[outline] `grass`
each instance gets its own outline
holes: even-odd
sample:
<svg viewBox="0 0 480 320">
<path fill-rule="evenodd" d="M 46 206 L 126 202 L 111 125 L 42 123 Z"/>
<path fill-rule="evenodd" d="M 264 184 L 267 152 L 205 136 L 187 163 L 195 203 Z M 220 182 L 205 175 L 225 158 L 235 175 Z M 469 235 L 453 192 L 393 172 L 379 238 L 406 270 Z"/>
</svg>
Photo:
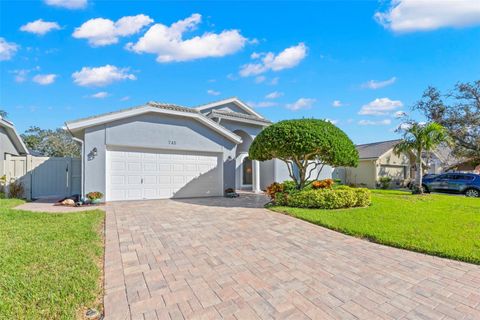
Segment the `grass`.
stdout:
<svg viewBox="0 0 480 320">
<path fill-rule="evenodd" d="M 29 212 L 11 209 L 22 202 L 22 200 L 0 200 L 0 319 L 76 319 L 86 307 L 97 306 L 100 302 L 101 292 L 101 266 L 103 255 L 103 241 L 101 235 L 101 229 L 104 219 L 104 212 L 99 210 L 83 212 L 58 214 Z"/>
<path fill-rule="evenodd" d="M 406 192 L 386 190 L 372 190 L 372 203 L 371 207 L 348 209 L 332 210 L 291 208 L 278 206 L 269 208 L 275 211 L 285 213 L 304 220 L 350 235 L 368 239 L 374 242 L 415 251 L 477 264 L 480 264 L 480 199 L 457 196 L 434 194 L 419 196 L 412 195 Z"/>
</svg>

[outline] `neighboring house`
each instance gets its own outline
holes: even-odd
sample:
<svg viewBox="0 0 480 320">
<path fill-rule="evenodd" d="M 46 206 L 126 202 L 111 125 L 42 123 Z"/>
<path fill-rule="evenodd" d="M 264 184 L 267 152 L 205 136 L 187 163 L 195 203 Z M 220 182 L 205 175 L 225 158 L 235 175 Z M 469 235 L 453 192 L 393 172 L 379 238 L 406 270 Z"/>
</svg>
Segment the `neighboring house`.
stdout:
<svg viewBox="0 0 480 320">
<path fill-rule="evenodd" d="M 338 169 L 334 177 L 339 178 L 348 184 L 363 185 L 369 188 L 376 188 L 380 177 L 391 177 L 393 186 L 400 186 L 411 179 L 415 177 L 415 157 L 411 154 L 403 153 L 396 155 L 393 151 L 394 147 L 402 140 L 391 140 L 359 145 L 356 146 L 359 153 L 359 163 L 357 168 L 347 167 Z"/>
<path fill-rule="evenodd" d="M 454 165 L 464 161 L 453 155 L 452 149 L 444 143 L 441 143 L 436 149 L 431 152 L 423 154 L 423 158 L 427 165 L 426 173 L 433 174 L 439 174 L 445 172 Z"/>
<path fill-rule="evenodd" d="M 470 160 L 464 160 L 456 163 L 445 169 L 447 170 L 444 171 L 453 172 L 460 172 L 471 173 L 480 174 L 480 165 L 478 161 Z"/>
<path fill-rule="evenodd" d="M 279 160 L 261 162 L 248 159 L 248 149 L 253 140 L 270 122 L 237 98 L 231 98 L 193 108 L 189 108 L 176 105 L 153 102 L 137 107 L 73 121 L 66 122 L 66 127 L 77 141 L 82 144 L 82 195 L 95 190 L 105 194 L 105 201 L 217 196 L 222 196 L 226 188 L 251 190 L 258 192 L 274 181 L 280 182 L 289 179 L 287 166 Z"/>
<path fill-rule="evenodd" d="M 5 170 L 6 170 L 5 162 L 7 154 L 14 155 L 25 155 L 29 153 L 23 141 L 17 132 L 13 124 L 9 121 L 0 117 L 0 177 L 6 174 Z"/>
</svg>

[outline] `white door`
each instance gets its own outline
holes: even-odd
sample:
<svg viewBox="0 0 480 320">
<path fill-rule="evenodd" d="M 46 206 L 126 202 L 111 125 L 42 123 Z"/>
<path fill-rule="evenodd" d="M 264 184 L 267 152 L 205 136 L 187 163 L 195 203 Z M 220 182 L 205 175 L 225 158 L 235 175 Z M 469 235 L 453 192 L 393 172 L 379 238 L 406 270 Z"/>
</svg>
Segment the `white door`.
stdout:
<svg viewBox="0 0 480 320">
<path fill-rule="evenodd" d="M 223 192 L 223 173 L 221 157 L 217 154 L 197 152 L 120 150 L 108 150 L 107 155 L 107 191 L 106 195 L 107 201 L 154 199 L 195 197 L 208 196 L 221 196 Z"/>
</svg>

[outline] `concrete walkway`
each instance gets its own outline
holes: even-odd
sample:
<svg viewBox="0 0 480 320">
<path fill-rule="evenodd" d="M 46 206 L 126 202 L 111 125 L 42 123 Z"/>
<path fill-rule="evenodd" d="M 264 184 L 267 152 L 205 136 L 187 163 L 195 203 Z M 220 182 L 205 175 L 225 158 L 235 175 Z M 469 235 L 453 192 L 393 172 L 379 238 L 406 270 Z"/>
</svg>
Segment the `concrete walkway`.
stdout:
<svg viewBox="0 0 480 320">
<path fill-rule="evenodd" d="M 85 211 L 92 210 L 105 210 L 105 205 L 85 206 L 80 207 L 62 206 L 56 204 L 61 199 L 55 198 L 50 198 L 48 199 L 41 199 L 30 202 L 25 203 L 14 208 L 17 209 L 35 212 L 52 213 L 65 213 Z"/>
<path fill-rule="evenodd" d="M 114 203 L 107 206 L 105 273 L 105 313 L 107 319 L 362 319 L 480 319 L 480 266 L 438 258 L 375 244 L 328 230 L 297 219 L 260 208 L 265 201 L 261 196 L 245 195 L 239 199 L 218 198 Z"/>
</svg>

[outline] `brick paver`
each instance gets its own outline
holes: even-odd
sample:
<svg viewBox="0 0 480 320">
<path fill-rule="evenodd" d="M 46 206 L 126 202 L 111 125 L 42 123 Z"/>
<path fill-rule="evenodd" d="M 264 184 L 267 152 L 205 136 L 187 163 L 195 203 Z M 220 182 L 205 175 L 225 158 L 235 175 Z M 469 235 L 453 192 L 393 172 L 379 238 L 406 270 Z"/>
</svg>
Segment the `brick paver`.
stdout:
<svg viewBox="0 0 480 320">
<path fill-rule="evenodd" d="M 262 209 L 265 200 L 262 196 L 244 195 L 239 199 L 216 198 L 113 203 L 107 206 L 105 270 L 105 314 L 108 319 L 370 319 L 480 319 L 480 267 L 473 265 L 429 256 L 379 245 L 331 231 L 285 215 Z"/>
</svg>

